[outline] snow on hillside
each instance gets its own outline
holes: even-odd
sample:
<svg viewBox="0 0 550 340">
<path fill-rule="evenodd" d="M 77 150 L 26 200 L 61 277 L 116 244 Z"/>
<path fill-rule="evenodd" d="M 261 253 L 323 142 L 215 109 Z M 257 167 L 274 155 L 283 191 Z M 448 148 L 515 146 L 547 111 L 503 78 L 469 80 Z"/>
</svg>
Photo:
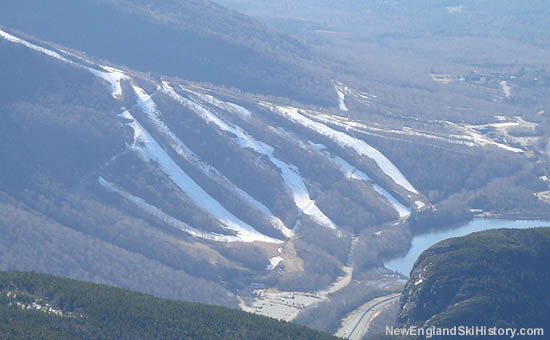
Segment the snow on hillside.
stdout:
<svg viewBox="0 0 550 340">
<path fill-rule="evenodd" d="M 14 36 L 0 29 L 0 37 L 1 37 L 9 41 L 23 45 L 29 48 L 47 55 L 65 62 L 71 63 L 71 61 L 62 56 L 58 53 L 48 49 L 38 46 L 27 41 Z"/>
<path fill-rule="evenodd" d="M 345 94 L 341 88 L 337 86 L 335 86 L 335 88 L 337 92 L 339 104 L 339 108 L 340 110 L 345 112 L 349 110 L 348 109 L 345 103 Z"/>
<path fill-rule="evenodd" d="M 188 92 L 192 93 L 198 97 L 202 101 L 213 105 L 225 111 L 237 114 L 244 118 L 248 118 L 252 115 L 250 111 L 243 107 L 239 105 L 230 102 L 226 102 L 218 99 L 213 96 L 204 94 L 187 89 Z"/>
<path fill-rule="evenodd" d="M 99 177 L 98 181 L 100 185 L 108 191 L 119 195 L 135 205 L 147 213 L 159 219 L 165 223 L 175 228 L 185 232 L 193 236 L 209 240 L 223 242 L 228 242 L 241 241 L 240 237 L 202 232 L 171 216 L 154 206 L 149 204 L 143 199 L 124 191 L 112 183 L 106 180 L 102 177 Z"/>
<path fill-rule="evenodd" d="M 97 77 L 107 81 L 111 88 L 111 93 L 115 99 L 121 100 L 123 95 L 122 80 L 128 80 L 132 86 L 138 106 L 161 134 L 167 137 L 168 144 L 176 153 L 222 185 L 235 193 L 266 216 L 274 227 L 287 237 L 293 237 L 293 232 L 263 204 L 233 184 L 211 165 L 206 164 L 177 137 L 163 121 L 155 103 L 148 93 L 137 85 L 129 75 L 118 69 L 106 65 L 88 66 L 94 64 L 86 59 L 75 56 L 74 61 L 65 58 L 62 54 L 73 55 L 62 50 L 58 52 L 38 46 L 0 30 L 0 37 L 12 42 L 20 44 L 51 57 L 87 70 Z M 181 89 L 194 95 L 197 100 L 193 100 L 180 95 L 165 82 L 158 88 L 200 116 L 203 120 L 232 135 L 235 142 L 243 148 L 249 148 L 258 153 L 266 156 L 281 172 L 281 176 L 297 207 L 301 213 L 308 216 L 318 223 L 342 235 L 338 228 L 319 208 L 311 198 L 304 179 L 297 167 L 274 156 L 274 147 L 254 138 L 241 128 L 227 122 L 201 104 L 203 102 L 246 119 L 251 117 L 251 112 L 244 107 L 184 88 Z M 128 124 L 134 131 L 134 142 L 132 146 L 145 161 L 154 161 L 166 175 L 202 209 L 209 213 L 226 228 L 236 233 L 236 238 L 247 242 L 258 241 L 278 243 L 283 241 L 262 234 L 230 212 L 204 190 L 186 174 L 147 130 L 125 109 L 121 116 L 130 120 Z M 389 176 L 394 182 L 412 193 L 418 193 L 397 168 L 381 153 L 363 141 L 332 129 L 324 124 L 308 118 L 308 114 L 296 108 L 277 106 L 266 103 L 261 104 L 299 124 L 330 138 L 343 148 L 351 148 L 359 154 L 373 159 L 383 172 Z M 165 220 L 198 237 L 220 240 L 230 240 L 232 236 L 212 236 L 195 230 L 188 226 L 184 228 L 182 222 L 161 214 L 162 212 L 139 198 L 131 196 L 119 189 L 118 193 L 150 213 Z M 372 182 L 367 175 L 356 169 L 340 157 L 330 155 L 331 161 L 335 163 L 348 178 Z M 402 217 L 411 212 L 388 192 L 375 184 L 374 189 L 387 199 Z M 341 103 L 341 108 L 345 111 L 345 90 L 338 83 L 336 87 Z M 108 182 L 101 182 L 105 187 L 109 187 Z M 115 185 L 109 186 L 113 192 Z"/>
<path fill-rule="evenodd" d="M 315 121 L 301 114 L 298 108 L 283 106 L 278 106 L 268 103 L 263 102 L 261 105 L 273 111 L 294 122 L 329 138 L 343 148 L 350 148 L 354 150 L 360 155 L 365 156 L 375 161 L 379 168 L 387 175 L 398 185 L 410 192 L 418 194 L 418 192 L 409 182 L 397 167 L 379 151 L 363 141 L 339 131 L 333 129 L 321 123 Z"/>
<path fill-rule="evenodd" d="M 279 264 L 279 263 L 283 261 L 283 259 L 281 256 L 277 256 L 269 259 L 270 263 L 271 264 L 267 265 L 266 270 L 272 270 L 276 268 Z"/>
<path fill-rule="evenodd" d="M 267 156 L 273 164 L 281 170 L 281 175 L 289 191 L 291 192 L 296 205 L 303 214 L 307 215 L 320 224 L 334 230 L 341 234 L 337 227 L 318 207 L 315 202 L 311 199 L 304 180 L 299 174 L 299 170 L 293 165 L 287 163 L 277 158 L 273 154 L 274 150 L 272 146 L 257 140 L 248 134 L 238 126 L 234 126 L 220 118 L 214 113 L 198 103 L 192 100 L 178 94 L 174 90 L 169 84 L 163 83 L 163 90 L 173 98 L 197 114 L 204 120 L 215 125 L 221 130 L 229 133 L 234 136 L 234 141 L 243 148 L 249 148 L 260 154 Z"/>
<path fill-rule="evenodd" d="M 135 137 L 134 147 L 146 161 L 157 161 L 161 168 L 174 182 L 180 189 L 190 196 L 195 203 L 218 219 L 223 226 L 237 233 L 239 240 L 247 242 L 260 241 L 274 243 L 281 243 L 282 241 L 259 233 L 252 227 L 235 216 L 227 210 L 207 193 L 186 174 L 156 141 L 128 111 L 124 111 L 121 116 L 133 121 L 129 125 L 134 129 Z M 105 80 L 109 83 L 113 97 L 117 99 L 122 99 L 122 90 L 121 81 L 124 79 L 132 81 L 130 77 L 122 71 L 108 66 L 99 66 L 100 70 L 76 63 L 51 50 L 33 44 L 0 30 L 0 37 L 12 42 L 20 44 L 49 56 L 85 69 L 97 77 Z M 156 125 L 159 129 L 173 141 L 172 145 L 178 154 L 186 154 L 191 157 L 195 156 L 168 128 L 159 117 L 156 105 L 144 90 L 133 84 L 133 88 L 140 108 Z M 235 187 L 234 191 L 241 195 L 244 199 L 266 214 L 274 227 L 279 230 L 287 237 L 293 237 L 292 231 L 285 226 L 282 221 L 273 215 L 265 205 L 257 201 L 240 189 Z M 235 104 L 227 105 L 227 107 L 234 112 L 244 113 L 245 109 Z M 216 237 L 217 240 L 231 240 L 224 238 Z M 140 204 L 143 209 L 145 204 Z M 139 141 L 139 146 L 135 143 Z M 150 208 L 146 209 L 151 212 Z"/>
<path fill-rule="evenodd" d="M 372 100 L 376 98 L 376 96 L 367 94 L 367 93 L 351 88 L 347 86 L 340 82 L 335 82 L 335 88 L 338 94 L 340 105 L 340 111 L 348 111 L 345 101 L 348 96 L 354 100 L 360 103 L 365 105 L 370 106 L 372 102 Z"/>
<path fill-rule="evenodd" d="M 375 183 L 373 186 L 374 190 L 386 198 L 398 213 L 401 218 L 405 217 L 410 216 L 411 212 L 411 209 L 405 206 L 401 203 L 392 195 L 386 190 Z M 416 201 L 419 202 L 421 201 Z"/>
<path fill-rule="evenodd" d="M 66 58 L 57 52 L 51 50 L 31 43 L 27 41 L 14 36 L 0 29 L 0 37 L 12 42 L 17 43 L 36 51 L 59 60 L 73 65 L 77 67 L 81 67 L 86 69 L 96 76 L 106 80 L 111 85 L 113 97 L 119 99 L 122 95 L 122 89 L 120 83 L 122 79 L 128 79 L 129 77 L 119 70 L 115 68 L 107 66 L 99 66 L 105 71 L 101 71 L 93 68 L 78 64 Z M 74 54 L 64 51 L 62 52 L 68 55 L 72 55 Z"/>
<path fill-rule="evenodd" d="M 134 141 L 132 146 L 145 161 L 152 161 L 158 164 L 160 168 L 173 182 L 177 186 L 191 198 L 198 207 L 209 213 L 221 223 L 223 227 L 235 232 L 242 242 L 250 242 L 259 241 L 271 243 L 282 243 L 283 241 L 275 239 L 260 233 L 227 210 L 198 185 L 193 179 L 186 174 L 168 154 L 139 122 L 133 117 L 129 111 L 124 111 L 121 116 L 131 121 L 128 125 L 134 130 Z"/>
<path fill-rule="evenodd" d="M 111 86 L 112 94 L 115 99 L 122 99 L 122 90 L 121 81 L 124 79 L 129 79 L 129 77 L 121 71 L 115 68 L 107 66 L 101 66 L 104 71 L 100 71 L 92 68 L 87 68 L 93 74 L 107 81 Z"/>
<path fill-rule="evenodd" d="M 203 163 L 198 156 L 183 143 L 180 138 L 176 136 L 162 120 L 161 116 L 156 104 L 153 100 L 151 96 L 146 93 L 143 89 L 134 84 L 133 88 L 136 95 L 138 105 L 159 130 L 163 134 L 170 140 L 170 146 L 182 157 L 202 170 L 204 174 L 217 179 L 218 183 L 224 186 L 238 195 L 255 208 L 261 212 L 267 217 L 274 228 L 282 232 L 284 236 L 291 238 L 294 236 L 292 231 L 262 203 L 257 200 L 241 189 L 234 185 L 214 167 Z M 169 86 L 166 82 L 163 86 Z"/>
<path fill-rule="evenodd" d="M 393 207 L 398 213 L 401 218 L 408 217 L 411 213 L 411 209 L 408 208 L 401 203 L 392 195 L 389 192 L 373 182 L 369 176 L 352 165 L 340 157 L 330 154 L 327 147 L 322 144 L 309 143 L 316 150 L 322 153 L 337 166 L 346 177 L 350 179 L 361 180 L 373 186 L 374 190 L 384 197 Z"/>
<path fill-rule="evenodd" d="M 493 145 L 507 151 L 518 153 L 523 153 L 523 150 L 497 142 L 475 131 L 472 127 L 467 125 L 463 126 L 447 121 L 440 122 L 445 126 L 452 127 L 456 130 L 465 134 L 456 134 L 452 133 L 444 134 L 437 134 L 416 130 L 405 126 L 400 129 L 369 125 L 351 120 L 348 118 L 335 115 L 321 114 L 317 115 L 309 115 L 310 118 L 320 123 L 327 124 L 331 124 L 348 130 L 357 131 L 362 133 L 380 137 L 387 137 L 387 134 L 420 137 L 424 139 L 429 139 L 441 142 L 468 146 L 469 147 L 475 147 L 489 145 Z"/>
</svg>

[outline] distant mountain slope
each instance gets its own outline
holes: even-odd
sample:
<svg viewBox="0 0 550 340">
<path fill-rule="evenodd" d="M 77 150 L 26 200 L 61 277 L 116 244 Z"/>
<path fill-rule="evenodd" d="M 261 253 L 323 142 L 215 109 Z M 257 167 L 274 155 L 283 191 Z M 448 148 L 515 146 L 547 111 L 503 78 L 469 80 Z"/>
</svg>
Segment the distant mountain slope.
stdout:
<svg viewBox="0 0 550 340">
<path fill-rule="evenodd" d="M 191 301 L 206 301 L 223 305 L 236 305 L 235 301 L 217 282 L 221 276 L 205 267 L 209 257 L 201 251 L 190 257 L 191 245 L 181 250 L 183 243 L 164 237 L 161 232 L 139 217 L 131 217 L 115 208 L 111 202 L 97 199 L 85 184 L 90 179 L 97 182 L 97 172 L 113 155 L 124 150 L 126 133 L 116 116 L 119 108 L 104 81 L 86 70 L 18 44 L 1 39 L 0 53 L 3 57 L 3 65 L 0 69 L 0 108 L 2 123 L 0 127 L 2 170 L 0 174 L 0 228 L 5 236 L 0 240 L 1 264 L 3 269 L 40 271 L 98 282 L 111 284 L 160 296 Z M 199 278 L 190 273 L 193 266 L 199 267 L 206 276 Z M 211 275 L 218 276 L 213 280 L 205 278 Z"/>
<path fill-rule="evenodd" d="M 32 273 L 0 272 L 0 337 L 14 340 L 21 339 L 161 339 L 178 339 L 209 340 L 213 339 L 264 340 L 311 340 L 336 339 L 336 337 L 306 328 L 243 312 L 220 307 L 165 300 L 116 288 L 59 278 L 52 276 Z"/>
<path fill-rule="evenodd" d="M 71 50 L 3 28 L 0 32 L 0 87 L 0 158 L 3 166 L 0 176 L 0 270 L 38 271 L 127 288 L 165 298 L 197 301 L 262 311 L 256 289 L 295 291 L 306 297 L 313 291 L 321 301 L 345 290 L 352 291 L 366 271 L 383 264 L 384 254 L 408 245 L 407 215 L 423 212 L 431 214 L 428 193 L 440 202 L 462 188 L 480 191 L 479 200 L 506 209 L 521 204 L 538 207 L 533 191 L 526 189 L 518 200 L 514 174 L 524 170 L 524 180 L 538 182 L 536 171 L 525 162 L 523 149 L 462 131 L 452 126 L 418 124 L 396 120 L 353 120 L 331 110 L 306 108 L 298 104 L 289 107 L 288 100 L 263 98 L 235 90 L 197 83 L 156 73 L 146 74 Z M 441 219 L 445 221 L 445 211 L 458 208 L 466 211 L 472 194 L 469 190 L 449 203 L 437 204 Z M 338 84 L 345 101 L 365 99 L 362 93 Z M 289 320 L 306 307 L 288 300 Z M 507 190 L 499 196 L 481 191 L 486 183 Z M 492 180 L 505 175 L 510 185 Z"/>
<path fill-rule="evenodd" d="M 290 98 L 304 102 L 328 105 L 336 103 L 336 97 L 329 78 L 312 61 L 313 55 L 306 47 L 293 39 L 271 31 L 252 19 L 205 0 L 154 1 L 144 0 L 55 0 L 46 2 L 34 0 L 8 0 L 3 2 L 0 14 L 0 25 L 8 26 L 39 38 L 84 51 L 92 55 L 145 72 L 152 72 L 182 77 L 187 79 L 240 88 L 246 91 Z"/>
<path fill-rule="evenodd" d="M 236 294 L 256 284 L 307 290 L 324 288 L 340 275 L 350 256 L 352 236 L 370 226 L 397 220 L 411 211 L 412 200 L 425 200 L 388 159 L 365 142 L 316 120 L 319 113 L 248 98 L 215 92 L 180 79 L 157 76 L 147 77 L 127 69 L 121 70 L 104 65 L 80 53 L 0 31 L 0 50 L 8 67 L 0 68 L 2 92 L 2 117 L 0 155 L 5 167 L 0 174 L 1 206 L 0 227 L 6 235 L 0 242 L 3 269 L 39 271 L 125 287 L 163 297 L 237 306 Z"/>
<path fill-rule="evenodd" d="M 503 0 L 497 5 L 491 0 L 460 0 L 436 2 L 425 0 L 411 2 L 402 0 L 386 1 L 382 0 L 364 1 L 352 1 L 304 0 L 299 2 L 288 0 L 283 0 L 275 2 L 267 0 L 214 0 L 219 3 L 249 15 L 270 19 L 276 23 L 275 18 L 284 18 L 290 21 L 281 23 L 295 29 L 301 26 L 318 29 L 318 25 L 325 25 L 331 29 L 363 29 L 365 35 L 374 33 L 376 38 L 417 38 L 427 33 L 437 36 L 470 36 L 508 38 L 515 39 L 543 46 L 548 43 L 550 26 L 547 19 L 550 9 L 548 2 L 541 0 L 525 2 L 513 0 Z M 344 39 L 349 37 L 343 34 Z M 364 29 L 370 26 L 369 30 Z"/>
<path fill-rule="evenodd" d="M 494 230 L 471 234 L 467 236 L 443 241 L 425 251 L 418 259 L 403 293 L 399 322 L 406 325 L 447 327 L 458 325 L 509 327 L 544 327 L 550 324 L 550 294 L 547 288 L 550 283 L 550 272 L 548 265 L 550 258 L 550 228 L 536 228 L 525 230 Z"/>
</svg>

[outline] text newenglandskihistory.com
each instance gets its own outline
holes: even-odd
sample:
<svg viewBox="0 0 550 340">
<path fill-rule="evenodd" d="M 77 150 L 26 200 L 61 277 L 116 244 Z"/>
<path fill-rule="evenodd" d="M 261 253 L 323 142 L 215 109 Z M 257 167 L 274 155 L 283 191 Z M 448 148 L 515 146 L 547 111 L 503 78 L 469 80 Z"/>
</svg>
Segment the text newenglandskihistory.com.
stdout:
<svg viewBox="0 0 550 340">
<path fill-rule="evenodd" d="M 518 336 L 544 336 L 544 328 L 506 328 L 482 326 L 458 326 L 442 328 L 433 326 L 431 327 L 418 327 L 414 326 L 408 327 L 400 327 L 386 326 L 386 335 L 397 336 L 413 336 L 424 337 L 428 339 L 435 336 L 451 336 L 478 337 L 482 336 L 486 337 L 491 336 L 508 337 L 512 339 Z"/>
</svg>

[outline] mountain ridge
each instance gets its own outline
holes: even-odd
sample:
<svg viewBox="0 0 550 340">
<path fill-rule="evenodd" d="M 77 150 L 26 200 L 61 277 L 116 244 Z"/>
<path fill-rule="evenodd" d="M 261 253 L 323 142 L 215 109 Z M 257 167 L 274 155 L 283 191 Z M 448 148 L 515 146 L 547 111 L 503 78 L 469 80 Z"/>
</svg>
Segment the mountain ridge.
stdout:
<svg viewBox="0 0 550 340">
<path fill-rule="evenodd" d="M 500 229 L 470 234 L 464 237 L 445 240 L 425 251 L 418 259 L 403 293 L 398 320 L 400 324 L 407 326 L 430 327 L 451 327 L 455 325 L 502 327 L 526 327 L 539 328 L 548 324 L 548 295 L 542 287 L 546 286 L 550 277 L 544 265 L 548 261 L 550 254 L 547 246 L 550 235 L 550 228 L 533 228 L 525 230 Z"/>
<path fill-rule="evenodd" d="M 13 272 L 0 272 L 0 336 L 7 336 L 11 339 L 148 339 L 156 338 L 205 339 L 336 339 L 336 337 L 300 326 L 278 321 L 272 319 L 222 307 L 166 300 L 117 288 L 61 278 L 45 274 Z"/>
<path fill-rule="evenodd" d="M 145 72 L 153 72 L 238 88 L 252 92 L 316 102 L 325 105 L 332 104 L 331 98 L 323 98 L 314 92 L 319 91 L 326 94 L 330 91 L 335 96 L 329 78 L 319 72 L 321 68 L 310 61 L 314 56 L 306 46 L 293 39 L 270 30 L 254 20 L 205 0 L 163 2 L 154 5 L 149 1 L 109 0 L 86 0 L 77 2 L 65 0 L 56 0 L 47 4 L 37 0 L 9 1 L 3 4 L 4 9 L 0 15 L 0 23 L 44 40 L 52 41 Z M 119 29 L 132 26 L 132 30 Z"/>
</svg>

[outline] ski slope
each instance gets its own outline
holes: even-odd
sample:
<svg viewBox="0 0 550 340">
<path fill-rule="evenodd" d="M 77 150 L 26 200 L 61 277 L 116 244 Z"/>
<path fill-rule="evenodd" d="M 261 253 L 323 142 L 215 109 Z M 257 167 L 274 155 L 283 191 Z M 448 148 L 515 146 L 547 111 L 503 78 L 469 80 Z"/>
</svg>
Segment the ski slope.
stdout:
<svg viewBox="0 0 550 340">
<path fill-rule="evenodd" d="M 205 174 L 216 178 L 219 184 L 223 185 L 230 190 L 234 192 L 252 206 L 264 214 L 275 229 L 279 230 L 285 236 L 290 238 L 294 236 L 294 233 L 262 203 L 257 200 L 241 189 L 234 185 L 214 167 L 203 163 L 198 156 L 183 143 L 180 138 L 176 136 L 162 120 L 160 113 L 156 104 L 150 95 L 149 95 L 141 88 L 134 84 L 132 86 L 135 93 L 138 105 L 147 116 L 155 125 L 160 132 L 166 136 L 170 142 L 170 146 L 175 150 L 177 154 L 196 166 Z M 166 84 L 163 86 L 170 86 Z"/>
<path fill-rule="evenodd" d="M 168 154 L 149 133 L 132 115 L 129 111 L 124 111 L 121 116 L 131 121 L 128 125 L 134 130 L 134 141 L 132 147 L 141 156 L 144 161 L 154 161 L 164 173 L 171 179 L 173 183 L 189 196 L 198 207 L 210 214 L 221 223 L 221 226 L 236 233 L 236 236 L 243 242 L 251 242 L 258 241 L 272 243 L 282 243 L 283 241 L 270 237 L 258 232 L 252 227 L 235 216 L 221 205 L 218 201 L 213 198 L 205 191 L 190 177 L 186 174 Z"/>
<path fill-rule="evenodd" d="M 320 224 L 328 228 L 336 231 L 340 236 L 339 228 L 322 212 L 311 198 L 305 184 L 305 180 L 300 176 L 299 171 L 294 165 L 286 163 L 273 155 L 274 149 L 273 147 L 263 142 L 257 140 L 248 134 L 240 127 L 234 126 L 220 118 L 214 113 L 198 103 L 179 94 L 166 82 L 163 85 L 163 90 L 173 98 L 200 116 L 205 122 L 213 124 L 221 130 L 233 135 L 234 142 L 243 148 L 249 148 L 258 153 L 267 156 L 272 163 L 281 170 L 281 175 L 287 188 L 291 193 L 297 207 L 303 214 L 307 215 Z"/>
<path fill-rule="evenodd" d="M 411 214 L 411 210 L 398 201 L 394 196 L 377 184 L 375 184 L 369 176 L 352 165 L 340 157 L 330 154 L 327 147 L 322 144 L 309 143 L 316 150 L 323 154 L 336 165 L 347 178 L 363 181 L 373 186 L 374 190 L 384 197 L 398 213 L 401 219 Z"/>
<path fill-rule="evenodd" d="M 283 106 L 278 106 L 264 102 L 261 105 L 286 118 L 295 123 L 312 130 L 330 139 L 343 148 L 350 148 L 354 150 L 360 155 L 365 156 L 373 160 L 383 172 L 393 180 L 399 186 L 412 193 L 419 194 L 417 190 L 413 187 L 397 167 L 387 158 L 380 152 L 365 142 L 339 131 L 333 129 L 323 124 L 313 120 L 300 113 L 298 108 Z"/>
</svg>

